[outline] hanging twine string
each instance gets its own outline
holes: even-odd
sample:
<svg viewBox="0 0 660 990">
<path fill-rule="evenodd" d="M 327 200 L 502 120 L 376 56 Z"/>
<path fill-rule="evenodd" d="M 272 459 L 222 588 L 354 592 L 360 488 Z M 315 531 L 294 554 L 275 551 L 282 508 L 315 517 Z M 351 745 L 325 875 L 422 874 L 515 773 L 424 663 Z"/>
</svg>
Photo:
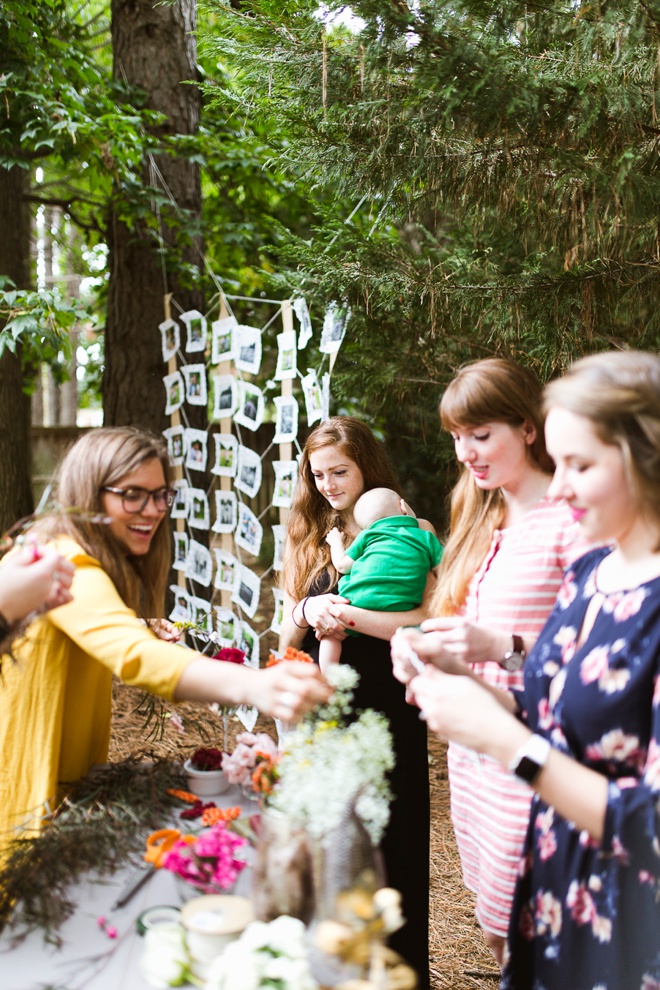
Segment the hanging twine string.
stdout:
<svg viewBox="0 0 660 990">
<path fill-rule="evenodd" d="M 322 105 L 325 117 L 327 103 L 327 42 L 325 28 L 322 31 Z"/>
</svg>

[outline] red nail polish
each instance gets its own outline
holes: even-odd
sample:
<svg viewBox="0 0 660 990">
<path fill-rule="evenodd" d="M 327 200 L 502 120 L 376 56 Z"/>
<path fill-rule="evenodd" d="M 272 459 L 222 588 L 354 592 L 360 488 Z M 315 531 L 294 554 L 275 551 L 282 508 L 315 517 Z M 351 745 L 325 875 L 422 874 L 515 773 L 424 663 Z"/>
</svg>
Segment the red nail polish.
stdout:
<svg viewBox="0 0 660 990">
<path fill-rule="evenodd" d="M 349 625 L 352 627 L 356 626 L 355 625 L 355 622 L 353 621 L 349 621 Z"/>
</svg>

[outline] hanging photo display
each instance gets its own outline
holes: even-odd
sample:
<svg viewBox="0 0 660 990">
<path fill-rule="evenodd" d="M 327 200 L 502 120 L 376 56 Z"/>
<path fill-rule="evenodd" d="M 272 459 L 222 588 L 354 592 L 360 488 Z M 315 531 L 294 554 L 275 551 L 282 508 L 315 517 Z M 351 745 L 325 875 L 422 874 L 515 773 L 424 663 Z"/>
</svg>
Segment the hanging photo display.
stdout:
<svg viewBox="0 0 660 990">
<path fill-rule="evenodd" d="M 256 431 L 262 423 L 264 418 L 264 401 L 263 394 L 260 388 L 247 382 L 238 380 L 238 397 L 237 410 L 234 416 L 234 421 L 252 431 Z"/>
<path fill-rule="evenodd" d="M 245 706 L 239 706 L 236 710 L 235 715 L 241 722 L 247 732 L 252 732 L 256 724 L 259 714 L 258 709 Z M 259 652 L 259 645 L 257 641 L 256 649 L 257 659 Z M 256 666 L 253 662 L 250 666 Z"/>
<path fill-rule="evenodd" d="M 272 505 L 279 508 L 287 508 L 291 506 L 293 497 L 294 490 L 298 475 L 298 462 L 293 460 L 281 461 L 272 461 L 275 475 L 274 491 L 273 496 Z"/>
<path fill-rule="evenodd" d="M 300 325 L 298 341 L 298 349 L 304 349 L 312 336 L 312 330 L 311 321 L 306 300 L 302 297 L 292 300 L 292 306 Z"/>
<path fill-rule="evenodd" d="M 211 350 L 211 363 L 216 365 L 222 362 L 232 360 L 235 352 L 235 331 L 238 325 L 235 317 L 231 316 L 217 320 L 212 323 Z"/>
<path fill-rule="evenodd" d="M 274 524 L 272 529 L 274 540 L 274 551 L 272 568 L 276 571 L 282 571 L 284 546 L 286 534 L 286 526 L 281 524 Z"/>
<path fill-rule="evenodd" d="M 212 632 L 211 606 L 209 601 L 196 596 L 189 595 L 192 616 L 191 620 L 194 624 L 199 629 L 208 633 Z"/>
<path fill-rule="evenodd" d="M 211 530 L 217 533 L 229 533 L 233 532 L 237 524 L 237 498 L 235 492 L 222 490 L 215 492 L 215 500 L 216 518 Z"/>
<path fill-rule="evenodd" d="M 185 395 L 185 388 L 184 381 L 180 372 L 176 371 L 163 377 L 163 382 L 166 392 L 166 404 L 165 411 L 166 415 L 170 415 L 182 407 Z"/>
<path fill-rule="evenodd" d="M 206 348 L 207 336 L 207 320 L 198 310 L 194 309 L 181 314 L 180 319 L 185 323 L 187 330 L 187 337 L 185 349 L 186 353 L 199 352 L 204 352 Z"/>
<path fill-rule="evenodd" d="M 206 431 L 190 428 L 185 429 L 185 446 L 186 452 L 185 467 L 191 470 L 202 471 L 206 471 L 207 457 L 207 441 L 208 439 Z"/>
<path fill-rule="evenodd" d="M 284 606 L 283 591 L 277 589 L 273 589 L 274 605 L 273 615 L 269 629 L 278 636 L 281 632 L 283 618 Z"/>
<path fill-rule="evenodd" d="M 231 434 L 214 434 L 215 450 L 215 462 L 210 471 L 218 476 L 235 477 L 237 468 L 238 456 L 238 441 L 236 437 Z"/>
<path fill-rule="evenodd" d="M 190 364 L 182 367 L 181 371 L 184 377 L 186 385 L 186 400 L 189 404 L 203 406 L 207 405 L 206 367 L 204 364 Z"/>
<path fill-rule="evenodd" d="M 276 380 L 294 379 L 297 375 L 297 361 L 296 338 L 295 331 L 286 331 L 277 335 L 278 353 L 275 375 Z"/>
<path fill-rule="evenodd" d="M 211 553 L 205 546 L 191 538 L 185 565 L 185 576 L 191 580 L 196 582 L 205 587 L 210 586 L 213 574 L 213 565 Z"/>
<path fill-rule="evenodd" d="M 170 518 L 187 518 L 190 506 L 189 497 L 190 489 L 188 483 L 184 478 L 173 482 L 172 486 L 175 491 L 175 498 L 170 511 Z"/>
<path fill-rule="evenodd" d="M 258 669 L 259 665 L 259 637 L 249 624 L 239 619 L 238 626 L 238 639 L 237 646 L 245 653 L 245 663 Z"/>
<path fill-rule="evenodd" d="M 181 466 L 183 463 L 185 446 L 184 443 L 184 428 L 180 425 L 163 430 L 163 435 L 167 443 L 169 459 L 172 466 Z"/>
<path fill-rule="evenodd" d="M 323 411 L 323 404 L 321 388 L 319 384 L 316 371 L 312 369 L 308 369 L 308 374 L 302 378 L 301 382 L 305 399 L 308 426 L 322 419 Z"/>
<path fill-rule="evenodd" d="M 236 329 L 236 346 L 234 360 L 236 368 L 246 373 L 254 375 L 259 373 L 262 355 L 261 331 L 253 327 L 239 324 Z"/>
<path fill-rule="evenodd" d="M 319 348 L 322 353 L 333 354 L 337 353 L 344 338 L 351 311 L 347 305 L 342 306 L 336 302 L 332 302 L 326 310 Z"/>
<path fill-rule="evenodd" d="M 236 488 L 250 498 L 255 497 L 261 486 L 262 480 L 262 465 L 260 455 L 244 445 L 238 445 L 238 461 L 235 484 Z"/>
<path fill-rule="evenodd" d="M 178 323 L 170 318 L 159 324 L 162 341 L 162 351 L 163 361 L 166 363 L 175 356 L 180 347 L 180 328 Z"/>
<path fill-rule="evenodd" d="M 239 563 L 238 559 L 230 552 L 218 549 L 214 549 L 216 560 L 216 571 L 214 587 L 221 590 L 233 591 Z"/>
<path fill-rule="evenodd" d="M 330 374 L 326 372 L 322 377 L 321 388 L 322 413 L 321 418 L 322 422 L 328 419 L 330 414 L 329 412 L 330 402 Z"/>
<path fill-rule="evenodd" d="M 241 564 L 238 569 L 237 578 L 232 595 L 232 601 L 236 603 L 250 618 L 253 618 L 259 604 L 261 581 L 259 577 L 247 567 Z"/>
<path fill-rule="evenodd" d="M 276 420 L 275 433 L 273 441 L 276 444 L 291 442 L 296 439 L 298 432 L 298 418 L 299 408 L 297 400 L 292 396 L 275 396 L 274 401 L 276 409 Z"/>
<path fill-rule="evenodd" d="M 216 630 L 218 637 L 218 641 L 221 646 L 233 646 L 238 632 L 237 624 L 239 619 L 230 608 L 216 607 L 214 609 L 216 620 Z"/>
<path fill-rule="evenodd" d="M 176 585 L 170 585 L 170 590 L 173 594 L 174 604 L 173 608 L 169 616 L 170 621 L 175 622 L 191 622 L 193 613 L 189 595 L 186 590 Z"/>
<path fill-rule="evenodd" d="M 173 536 L 174 542 L 173 562 L 172 567 L 177 570 L 185 570 L 189 539 L 187 532 L 174 532 Z"/>
<path fill-rule="evenodd" d="M 207 530 L 210 528 L 210 514 L 208 498 L 204 490 L 196 488 L 190 487 L 188 491 L 189 510 L 187 518 L 191 527 L 196 529 Z"/>
<path fill-rule="evenodd" d="M 236 411 L 238 403 L 238 393 L 237 382 L 233 375 L 221 375 L 213 377 L 214 393 L 214 404 L 213 413 L 214 419 L 220 419 L 232 417 Z"/>
<path fill-rule="evenodd" d="M 261 546 L 263 535 L 263 528 L 257 517 L 245 503 L 239 503 L 238 508 L 238 522 L 234 536 L 235 544 L 254 556 L 258 556 Z"/>
</svg>

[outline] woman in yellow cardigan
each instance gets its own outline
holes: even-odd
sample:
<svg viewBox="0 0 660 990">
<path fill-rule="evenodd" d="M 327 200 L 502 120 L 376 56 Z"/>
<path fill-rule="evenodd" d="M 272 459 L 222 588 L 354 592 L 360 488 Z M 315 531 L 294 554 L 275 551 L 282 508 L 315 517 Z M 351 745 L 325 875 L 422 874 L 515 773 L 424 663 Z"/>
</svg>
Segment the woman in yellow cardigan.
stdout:
<svg viewBox="0 0 660 990">
<path fill-rule="evenodd" d="M 221 664 L 158 638 L 142 620 L 162 616 L 168 575 L 170 536 L 164 520 L 173 497 L 167 449 L 160 439 L 131 428 L 103 428 L 82 436 L 70 450 L 60 466 L 57 497 L 62 513 L 38 526 L 39 534 L 53 539 L 56 550 L 75 565 L 70 602 L 42 615 L 13 646 L 14 662 L 5 656 L 0 697 L 0 845 L 19 834 L 38 831 L 62 793 L 62 785 L 81 778 L 96 764 L 108 761 L 113 673 L 124 681 L 171 701 L 191 700 L 236 705 L 254 705 L 263 712 L 290 721 L 327 697 L 329 689 L 314 665 L 287 662 L 261 671 L 231 664 Z"/>
</svg>

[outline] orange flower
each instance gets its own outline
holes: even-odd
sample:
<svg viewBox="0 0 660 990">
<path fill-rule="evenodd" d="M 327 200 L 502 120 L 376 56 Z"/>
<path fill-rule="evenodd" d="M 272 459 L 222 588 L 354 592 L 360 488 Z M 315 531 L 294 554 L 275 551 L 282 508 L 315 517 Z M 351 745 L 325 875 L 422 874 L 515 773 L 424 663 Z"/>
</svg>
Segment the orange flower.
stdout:
<svg viewBox="0 0 660 990">
<path fill-rule="evenodd" d="M 174 788 L 170 788 L 165 792 L 169 795 L 177 798 L 187 803 L 192 804 L 200 800 L 198 796 L 193 793 Z"/>
<path fill-rule="evenodd" d="M 291 646 L 288 646 L 285 650 L 281 657 L 277 657 L 273 654 L 270 654 L 266 665 L 268 667 L 275 665 L 280 662 L 290 660 L 310 663 L 314 662 L 311 656 L 307 653 L 301 650 L 298 650 Z"/>
<path fill-rule="evenodd" d="M 238 805 L 227 809 L 217 808 L 207 808 L 202 815 L 202 825 L 207 826 L 211 826 L 216 824 L 221 821 L 230 822 L 239 818 L 241 813 L 241 809 Z"/>
</svg>

